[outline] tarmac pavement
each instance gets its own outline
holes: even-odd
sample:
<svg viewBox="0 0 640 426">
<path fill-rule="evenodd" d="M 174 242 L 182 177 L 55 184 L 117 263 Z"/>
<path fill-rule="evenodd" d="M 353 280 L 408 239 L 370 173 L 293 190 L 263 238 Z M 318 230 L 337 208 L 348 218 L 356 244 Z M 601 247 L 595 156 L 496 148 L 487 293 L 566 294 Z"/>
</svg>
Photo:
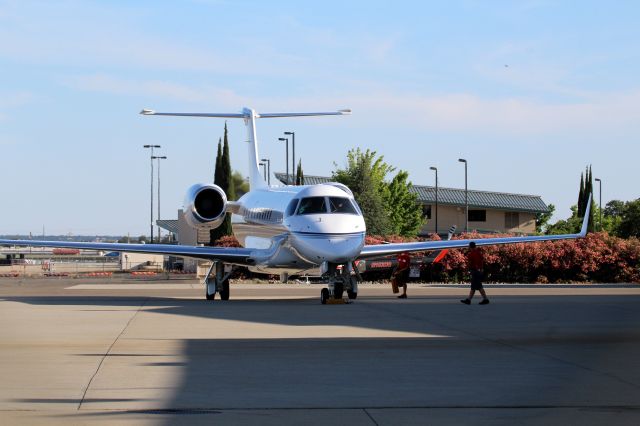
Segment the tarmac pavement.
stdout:
<svg viewBox="0 0 640 426">
<path fill-rule="evenodd" d="M 492 304 L 466 306 L 457 301 L 467 294 L 467 287 L 409 285 L 409 300 L 396 300 L 388 285 L 362 285 L 356 302 L 348 305 L 320 305 L 320 285 L 232 284 L 231 301 L 203 301 L 203 289 L 196 281 L 45 279 L 0 279 L 0 424 L 96 424 L 122 422 L 133 424 L 326 424 L 375 425 L 410 424 L 640 424 L 640 286 L 487 286 Z"/>
</svg>

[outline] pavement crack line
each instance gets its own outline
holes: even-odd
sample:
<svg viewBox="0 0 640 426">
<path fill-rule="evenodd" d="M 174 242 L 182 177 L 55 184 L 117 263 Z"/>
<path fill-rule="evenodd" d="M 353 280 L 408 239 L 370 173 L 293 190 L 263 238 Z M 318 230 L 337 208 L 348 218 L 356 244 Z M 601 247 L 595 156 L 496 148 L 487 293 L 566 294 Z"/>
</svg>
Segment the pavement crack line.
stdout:
<svg viewBox="0 0 640 426">
<path fill-rule="evenodd" d="M 362 410 L 364 411 L 364 412 L 369 418 L 373 423 L 375 426 L 379 426 L 379 424 L 377 422 L 369 412 L 366 408 Z"/>
<path fill-rule="evenodd" d="M 395 311 L 392 309 L 388 309 L 378 306 L 374 308 L 372 304 L 366 304 L 367 308 L 374 310 L 383 311 L 389 314 L 399 315 L 415 321 L 428 323 L 472 337 L 478 338 L 487 342 L 503 346 L 517 351 L 521 351 L 536 356 L 545 358 L 596 374 L 604 376 L 637 389 L 640 388 L 640 385 L 622 378 L 614 374 L 599 370 L 568 360 L 546 353 L 542 353 L 538 351 L 522 347 L 505 341 L 500 339 L 496 339 L 478 334 L 474 334 L 462 329 L 440 323 L 431 319 L 427 319 L 417 316 Z"/>
<path fill-rule="evenodd" d="M 143 309 L 150 299 L 151 298 L 146 298 L 131 317 L 120 332 L 115 338 L 105 353 L 102 357 L 95 371 L 89 380 L 83 392 L 83 394 L 77 408 L 78 412 L 80 410 L 85 399 L 88 391 L 94 379 L 97 375 L 101 368 L 105 360 L 109 355 L 111 351 L 117 342 L 141 310 Z"/>
</svg>

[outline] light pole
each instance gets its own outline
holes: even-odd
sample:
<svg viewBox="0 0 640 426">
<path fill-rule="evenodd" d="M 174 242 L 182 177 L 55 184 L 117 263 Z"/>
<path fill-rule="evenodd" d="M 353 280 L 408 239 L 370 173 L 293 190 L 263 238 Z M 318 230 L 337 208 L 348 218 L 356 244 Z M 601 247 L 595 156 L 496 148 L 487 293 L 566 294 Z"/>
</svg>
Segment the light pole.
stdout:
<svg viewBox="0 0 640 426">
<path fill-rule="evenodd" d="M 167 157 L 165 156 L 152 156 L 152 159 L 157 159 L 158 165 L 157 177 L 158 187 L 158 192 L 157 201 L 158 203 L 157 218 L 158 222 L 161 218 L 161 207 L 160 188 L 161 190 L 160 183 L 160 160 L 167 159 Z M 159 225 L 158 224 L 157 231 L 157 239 L 160 244 L 161 242 L 161 229 Z"/>
<path fill-rule="evenodd" d="M 295 132 L 284 132 L 284 134 L 289 136 L 290 135 L 292 139 L 292 166 L 293 184 L 296 185 L 296 172 L 295 151 Z"/>
<path fill-rule="evenodd" d="M 435 233 L 438 234 L 438 171 L 437 167 L 436 167 L 431 166 L 430 169 L 435 171 Z"/>
<path fill-rule="evenodd" d="M 154 148 L 160 148 L 160 145 L 143 145 L 143 148 L 151 148 L 150 160 L 151 168 L 150 191 L 150 242 L 153 243 L 153 177 L 154 173 L 153 166 L 153 152 Z"/>
<path fill-rule="evenodd" d="M 464 163 L 465 169 L 465 233 L 468 233 L 468 194 L 467 173 L 467 160 L 461 158 L 457 161 Z"/>
<path fill-rule="evenodd" d="M 599 211 L 600 209 L 599 216 L 599 230 L 602 231 L 602 186 L 602 182 L 600 178 L 595 178 L 595 179 L 599 184 Z"/>
<path fill-rule="evenodd" d="M 261 161 L 267 165 L 267 170 L 266 175 L 267 175 L 266 179 L 269 186 L 270 184 L 270 159 L 261 159 Z"/>
<path fill-rule="evenodd" d="M 289 182 L 289 159 L 288 138 L 280 138 L 277 140 L 281 141 L 285 141 L 286 145 L 286 183 L 288 186 Z"/>
</svg>

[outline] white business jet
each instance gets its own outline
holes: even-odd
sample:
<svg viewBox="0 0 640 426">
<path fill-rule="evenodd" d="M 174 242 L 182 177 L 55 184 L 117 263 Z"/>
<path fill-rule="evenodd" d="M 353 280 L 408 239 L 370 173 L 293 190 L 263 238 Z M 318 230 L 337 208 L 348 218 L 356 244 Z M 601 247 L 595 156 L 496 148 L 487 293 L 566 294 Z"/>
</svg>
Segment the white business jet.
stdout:
<svg viewBox="0 0 640 426">
<path fill-rule="evenodd" d="M 355 264 L 357 260 L 406 252 L 466 248 L 471 240 L 454 240 L 372 245 L 365 245 L 365 223 L 362 212 L 349 188 L 337 182 L 314 185 L 269 187 L 259 171 L 256 120 L 266 118 L 348 115 L 350 110 L 313 113 L 260 113 L 246 107 L 241 113 L 161 113 L 146 109 L 140 112 L 144 115 L 231 118 L 243 119 L 248 131 L 250 190 L 237 201 L 229 201 L 221 188 L 211 183 L 197 184 L 188 189 L 184 204 L 185 220 L 195 228 L 213 229 L 221 225 L 226 215 L 231 213 L 233 233 L 243 248 L 201 247 L 178 245 L 101 243 L 18 240 L 0 240 L 0 245 L 71 248 L 163 254 L 209 260 L 212 264 L 204 281 L 206 299 L 213 300 L 217 292 L 222 300 L 229 300 L 229 277 L 234 266 L 246 266 L 253 272 L 286 276 L 318 273 L 324 277 L 328 287 L 321 290 L 321 303 L 326 303 L 329 298 L 341 299 L 345 291 L 350 299 L 357 298 L 359 275 Z M 581 238 L 586 235 L 589 210 L 587 210 L 580 234 L 574 234 L 477 239 L 476 245 L 492 245 Z"/>
</svg>

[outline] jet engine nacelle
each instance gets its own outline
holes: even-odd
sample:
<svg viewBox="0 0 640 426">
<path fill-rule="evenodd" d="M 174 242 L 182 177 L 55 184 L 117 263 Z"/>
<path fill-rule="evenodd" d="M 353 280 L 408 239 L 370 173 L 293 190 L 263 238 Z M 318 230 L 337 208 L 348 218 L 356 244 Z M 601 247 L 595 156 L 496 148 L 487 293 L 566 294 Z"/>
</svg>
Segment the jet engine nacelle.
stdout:
<svg viewBox="0 0 640 426">
<path fill-rule="evenodd" d="M 193 227 L 204 229 L 214 229 L 220 226 L 225 218 L 227 207 L 227 198 L 225 192 L 218 186 L 214 184 L 195 184 L 189 188 L 185 197 L 184 206 L 184 216 L 186 221 Z"/>
</svg>

